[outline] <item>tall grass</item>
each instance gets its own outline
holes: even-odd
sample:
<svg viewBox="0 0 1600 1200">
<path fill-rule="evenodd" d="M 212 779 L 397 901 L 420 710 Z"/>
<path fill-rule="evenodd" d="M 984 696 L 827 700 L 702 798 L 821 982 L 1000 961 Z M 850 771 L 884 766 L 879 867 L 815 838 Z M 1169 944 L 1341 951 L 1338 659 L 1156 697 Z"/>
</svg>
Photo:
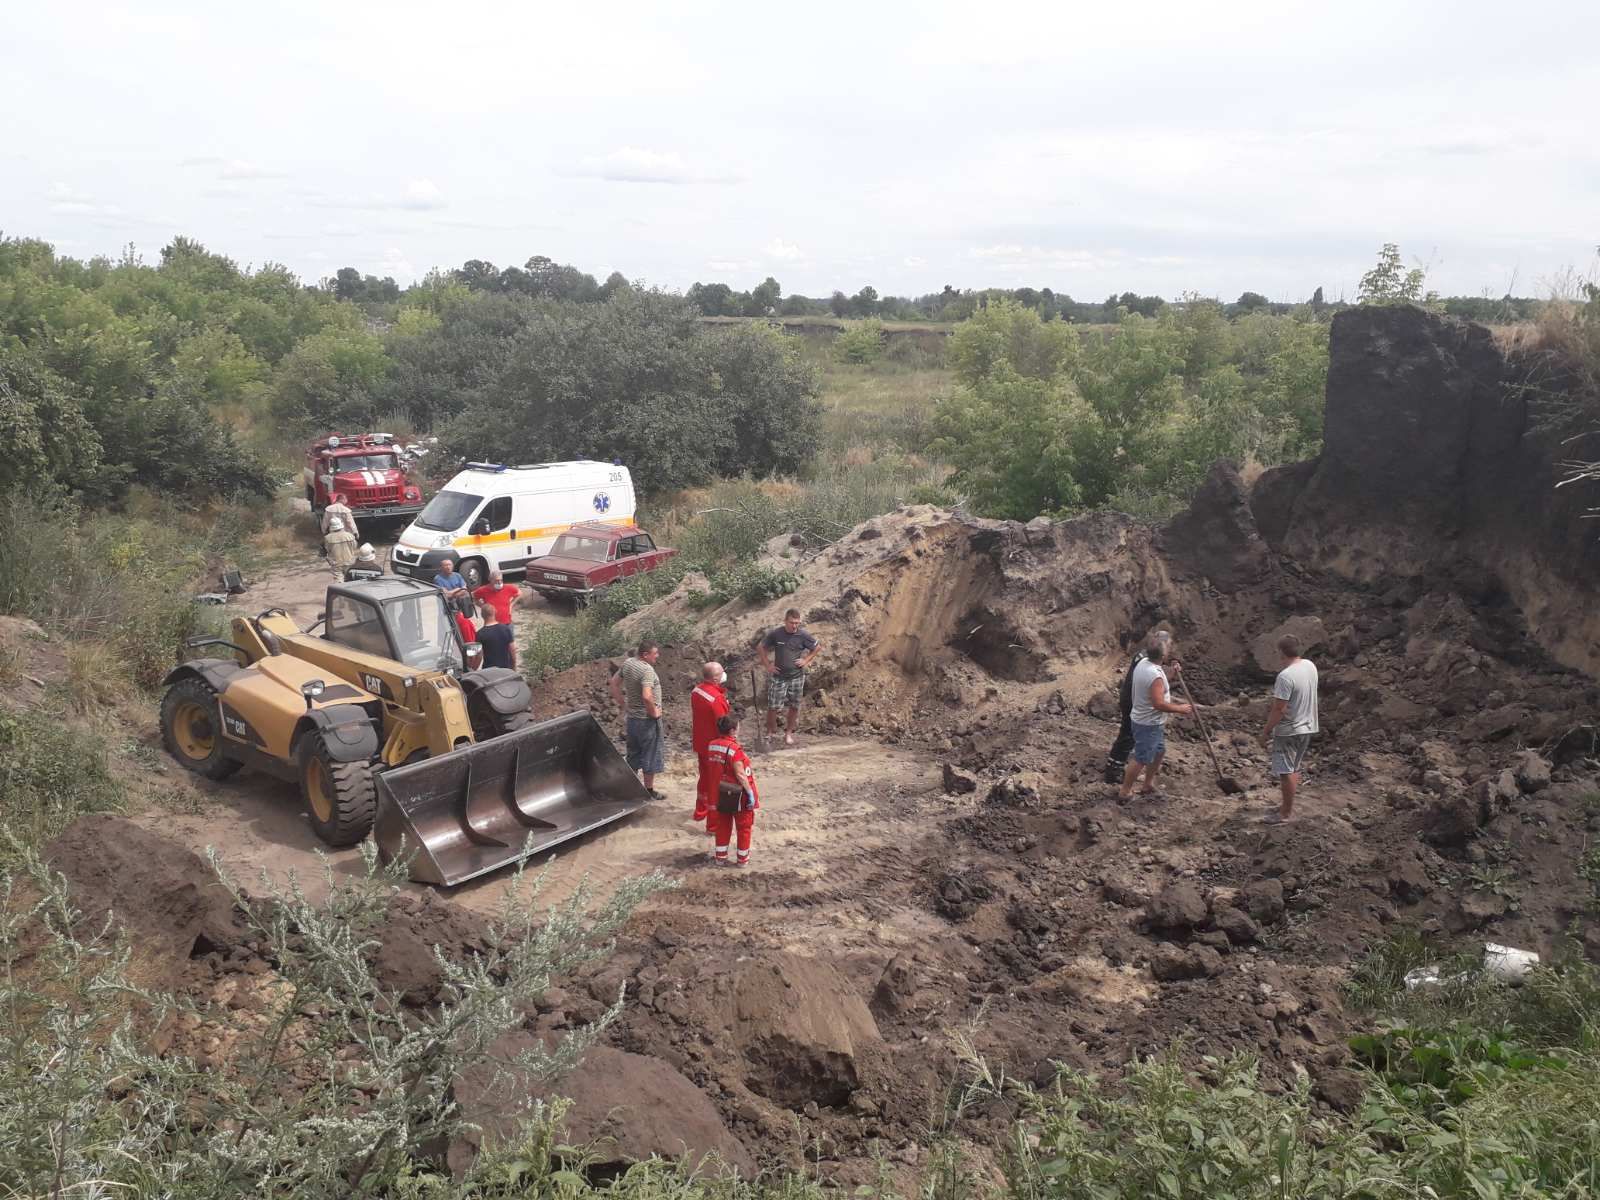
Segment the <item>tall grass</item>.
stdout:
<svg viewBox="0 0 1600 1200">
<path fill-rule="evenodd" d="M 15 492 L 0 496 L 0 612 L 30 617 L 52 634 L 78 644 L 105 649 L 101 666 L 146 689 L 157 685 L 185 639 L 216 628 L 215 614 L 194 604 L 193 593 L 216 586 L 215 575 L 265 520 L 265 507 L 224 504 L 205 510 L 184 510 L 147 493 L 135 493 L 122 511 L 84 511 L 70 501 Z"/>
<path fill-rule="evenodd" d="M 38 847 L 51 839 L 80 815 L 87 813 L 118 810 L 124 802 L 123 788 L 110 771 L 102 746 L 48 712 L 13 713 L 0 710 L 0 835 L 0 864 L 8 864 L 15 856 L 17 846 Z"/>
</svg>

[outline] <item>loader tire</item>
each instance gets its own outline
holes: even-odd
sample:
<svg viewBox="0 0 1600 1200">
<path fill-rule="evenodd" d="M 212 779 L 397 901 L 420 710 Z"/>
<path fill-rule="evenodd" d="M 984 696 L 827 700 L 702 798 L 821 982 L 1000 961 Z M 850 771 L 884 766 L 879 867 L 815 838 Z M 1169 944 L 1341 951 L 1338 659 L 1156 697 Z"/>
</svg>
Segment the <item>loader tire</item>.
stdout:
<svg viewBox="0 0 1600 1200">
<path fill-rule="evenodd" d="M 363 841 L 372 827 L 376 806 L 376 790 L 370 762 L 339 762 L 329 753 L 321 733 L 313 731 L 303 735 L 296 745 L 295 754 L 301 788 L 310 822 L 320 838 L 331 847 L 351 846 Z"/>
<path fill-rule="evenodd" d="M 496 711 L 483 696 L 475 696 L 469 702 L 469 711 L 474 741 L 481 742 L 526 728 L 534 723 L 533 714 L 528 709 L 506 715 Z"/>
<path fill-rule="evenodd" d="M 218 728 L 217 696 L 211 687 L 196 677 L 178 680 L 168 691 L 162 701 L 160 713 L 161 734 L 164 747 L 185 769 L 212 780 L 223 780 L 237 772 L 242 764 L 224 754 L 224 743 Z"/>
</svg>

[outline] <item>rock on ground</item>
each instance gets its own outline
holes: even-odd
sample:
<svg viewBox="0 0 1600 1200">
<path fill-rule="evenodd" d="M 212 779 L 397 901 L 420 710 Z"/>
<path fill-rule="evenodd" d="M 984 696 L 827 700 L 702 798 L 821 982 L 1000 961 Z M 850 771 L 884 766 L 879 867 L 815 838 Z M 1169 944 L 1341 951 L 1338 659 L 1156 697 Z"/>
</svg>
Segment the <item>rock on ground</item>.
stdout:
<svg viewBox="0 0 1600 1200">
<path fill-rule="evenodd" d="M 541 1044 L 536 1035 L 517 1030 L 500 1038 L 491 1049 L 490 1061 L 473 1068 L 454 1082 L 452 1092 L 467 1121 L 481 1128 L 465 1131 L 448 1148 L 448 1165 L 459 1176 L 469 1168 L 480 1149 L 516 1135 L 525 1103 L 532 1097 L 564 1097 L 572 1102 L 561 1129 L 565 1143 L 591 1148 L 598 1157 L 592 1166 L 606 1172 L 654 1157 L 675 1159 L 686 1156 L 696 1167 L 711 1154 L 748 1176 L 754 1166 L 744 1146 L 730 1133 L 709 1098 L 680 1073 L 661 1060 L 602 1046 L 592 1047 L 573 1071 L 553 1084 L 530 1085 L 505 1064 Z"/>
<path fill-rule="evenodd" d="M 1154 929 L 1184 932 L 1203 925 L 1207 918 L 1207 904 L 1195 885 L 1186 881 L 1178 881 L 1167 886 L 1150 903 L 1146 911 L 1147 923 Z"/>
<path fill-rule="evenodd" d="M 1327 641 L 1327 633 L 1321 619 L 1315 616 L 1294 616 L 1254 640 L 1250 648 L 1251 657 L 1256 667 L 1264 674 L 1275 676 L 1282 668 L 1282 656 L 1277 646 L 1278 640 L 1287 635 L 1296 636 L 1300 640 L 1303 654 L 1311 658 L 1324 647 Z"/>
<path fill-rule="evenodd" d="M 1551 781 L 1550 767 L 1535 751 L 1523 751 L 1518 757 L 1514 769 L 1514 778 L 1517 785 L 1524 792 L 1535 793 L 1549 786 Z"/>
</svg>

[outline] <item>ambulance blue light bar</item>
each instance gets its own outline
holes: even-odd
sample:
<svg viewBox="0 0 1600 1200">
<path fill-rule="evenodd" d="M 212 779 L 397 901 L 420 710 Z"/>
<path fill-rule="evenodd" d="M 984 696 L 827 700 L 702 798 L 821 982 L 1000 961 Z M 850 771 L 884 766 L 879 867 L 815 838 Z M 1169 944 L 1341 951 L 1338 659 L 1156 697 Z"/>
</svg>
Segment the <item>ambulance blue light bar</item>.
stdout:
<svg viewBox="0 0 1600 1200">
<path fill-rule="evenodd" d="M 508 469 L 504 464 L 477 462 L 467 462 L 464 469 L 494 473 L 500 473 Z"/>
</svg>

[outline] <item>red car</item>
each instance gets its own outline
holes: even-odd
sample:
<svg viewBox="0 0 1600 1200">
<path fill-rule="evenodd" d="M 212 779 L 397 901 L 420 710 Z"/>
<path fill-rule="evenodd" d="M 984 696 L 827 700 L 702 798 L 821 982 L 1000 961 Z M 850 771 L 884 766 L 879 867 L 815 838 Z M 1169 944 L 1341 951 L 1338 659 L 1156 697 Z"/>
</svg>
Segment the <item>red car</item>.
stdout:
<svg viewBox="0 0 1600 1200">
<path fill-rule="evenodd" d="M 658 568 L 678 552 L 674 549 L 656 546 L 650 534 L 634 526 L 615 526 L 600 524 L 577 524 L 556 538 L 550 554 L 529 560 L 525 581 L 547 599 L 565 598 L 582 608 L 618 580 Z"/>
</svg>

